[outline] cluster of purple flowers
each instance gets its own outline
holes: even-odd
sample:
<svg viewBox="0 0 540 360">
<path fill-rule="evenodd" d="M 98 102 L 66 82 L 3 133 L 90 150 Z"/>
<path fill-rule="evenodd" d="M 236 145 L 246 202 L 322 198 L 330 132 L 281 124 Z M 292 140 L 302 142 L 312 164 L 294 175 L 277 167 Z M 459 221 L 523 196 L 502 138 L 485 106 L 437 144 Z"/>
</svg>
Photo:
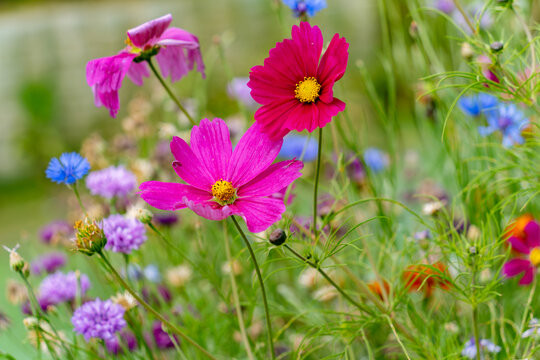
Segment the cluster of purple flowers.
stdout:
<svg viewBox="0 0 540 360">
<path fill-rule="evenodd" d="M 50 305 L 54 305 L 63 302 L 74 300 L 77 294 L 79 290 L 82 297 L 90 287 L 90 282 L 87 276 L 83 274 L 79 276 L 74 272 L 70 272 L 66 274 L 58 272 L 45 277 L 39 286 L 39 298 L 43 301 Z"/>
<path fill-rule="evenodd" d="M 117 332 L 121 331 L 126 325 L 124 317 L 125 310 L 122 306 L 114 303 L 110 300 L 103 301 L 98 298 L 84 304 L 74 312 L 72 319 L 72 323 L 76 332 L 81 333 L 87 342 L 92 338 L 97 338 L 105 340 L 111 340 Z"/>
<path fill-rule="evenodd" d="M 66 264 L 66 257 L 63 253 L 57 252 L 51 252 L 40 257 L 32 261 L 30 265 L 30 268 L 33 274 L 38 275 L 45 273 L 53 273 Z"/>
<path fill-rule="evenodd" d="M 135 175 L 122 166 L 112 166 L 102 170 L 90 172 L 86 179 L 86 185 L 91 194 L 101 196 L 108 199 L 115 197 L 122 197 L 127 195 L 137 187 L 137 181 Z"/>
<path fill-rule="evenodd" d="M 128 218 L 120 214 L 113 214 L 103 220 L 103 231 L 107 240 L 105 247 L 105 249 L 128 254 L 137 249 L 146 241 L 146 230 L 143 223 L 136 219 L 132 218 Z"/>
</svg>

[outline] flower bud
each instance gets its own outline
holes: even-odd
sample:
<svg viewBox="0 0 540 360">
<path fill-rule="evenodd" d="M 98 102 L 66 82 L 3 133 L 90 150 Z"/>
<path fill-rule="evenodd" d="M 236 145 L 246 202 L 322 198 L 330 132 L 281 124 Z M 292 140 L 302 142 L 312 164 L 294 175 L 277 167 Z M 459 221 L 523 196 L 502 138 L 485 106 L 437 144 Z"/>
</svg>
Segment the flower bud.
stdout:
<svg viewBox="0 0 540 360">
<path fill-rule="evenodd" d="M 280 228 L 275 230 L 270 234 L 269 238 L 269 242 L 275 246 L 279 246 L 283 244 L 286 240 L 287 239 L 287 235 L 283 229 Z"/>
<path fill-rule="evenodd" d="M 469 60 L 474 56 L 474 50 L 471 45 L 467 42 L 463 42 L 461 48 L 461 55 L 464 59 Z"/>
<path fill-rule="evenodd" d="M 492 43 L 491 42 L 490 48 L 492 52 L 493 53 L 497 53 L 504 49 L 504 44 L 501 42 L 497 41 Z"/>
<path fill-rule="evenodd" d="M 146 224 L 150 224 L 151 221 L 153 217 L 153 215 L 150 211 L 146 209 L 141 208 L 137 210 L 136 217 L 141 223 Z"/>
<path fill-rule="evenodd" d="M 107 241 L 103 232 L 103 231 L 94 220 L 90 220 L 89 218 L 85 218 L 84 222 L 82 221 L 77 221 L 74 228 L 76 229 L 75 250 L 76 250 L 90 256 L 97 252 L 101 252 L 105 245 Z"/>
<path fill-rule="evenodd" d="M 17 252 L 19 245 L 18 245 L 11 249 L 10 249 L 4 246 L 4 249 L 10 253 L 9 263 L 11 268 L 13 271 L 23 273 L 24 276 L 28 276 L 28 265 L 26 262 Z"/>
<path fill-rule="evenodd" d="M 409 28 L 409 32 L 410 36 L 414 39 L 418 36 L 418 25 L 415 21 L 411 21 Z"/>
</svg>

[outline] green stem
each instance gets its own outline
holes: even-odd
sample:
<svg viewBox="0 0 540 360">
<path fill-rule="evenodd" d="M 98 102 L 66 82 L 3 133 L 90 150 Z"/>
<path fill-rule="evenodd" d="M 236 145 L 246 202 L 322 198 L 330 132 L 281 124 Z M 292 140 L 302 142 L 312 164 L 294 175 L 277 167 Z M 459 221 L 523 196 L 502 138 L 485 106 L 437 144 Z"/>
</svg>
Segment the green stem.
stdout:
<svg viewBox="0 0 540 360">
<path fill-rule="evenodd" d="M 195 121 L 180 102 L 173 93 L 172 91 L 161 76 L 150 59 L 148 59 L 147 62 L 152 71 L 166 91 L 170 97 L 175 103 L 178 107 L 186 116 L 189 120 L 194 126 L 198 124 Z"/>
<path fill-rule="evenodd" d="M 158 312 L 142 299 L 126 282 L 118 273 L 108 260 L 101 250 L 98 254 L 112 274 L 119 282 L 122 286 L 126 290 L 148 311 L 152 314 L 170 329 L 189 343 L 195 347 L 200 351 L 206 356 L 211 359 L 215 360 L 217 359 L 213 356 L 200 345 L 192 339 L 181 330 L 173 324 L 166 319 Z"/>
<path fill-rule="evenodd" d="M 188 258 L 184 252 L 177 247 L 161 232 L 155 227 L 155 225 L 150 222 L 146 223 L 158 236 L 166 245 L 168 247 L 172 249 L 176 252 L 193 266 L 195 267 L 195 265 L 193 261 Z"/>
<path fill-rule="evenodd" d="M 87 212 L 84 206 L 80 197 L 80 195 L 77 188 L 77 182 L 74 182 L 72 188 L 73 190 L 80 206 L 82 210 L 85 215 L 86 216 L 87 216 Z"/>
<path fill-rule="evenodd" d="M 294 255 L 306 264 L 317 270 L 336 290 L 342 294 L 345 299 L 355 306 L 361 311 L 371 315 L 374 315 L 372 311 L 356 301 L 349 295 L 336 283 L 327 275 L 327 273 L 314 263 L 308 260 L 286 244 L 282 245 L 287 249 Z"/>
<path fill-rule="evenodd" d="M 323 129 L 319 127 L 318 145 L 318 149 L 316 169 L 314 188 L 313 197 L 313 231 L 315 235 L 315 239 L 316 245 L 318 241 L 317 218 L 318 187 L 320 170 L 321 163 L 322 147 L 322 133 Z"/>
<path fill-rule="evenodd" d="M 473 294 L 472 311 L 473 333 L 475 339 L 476 355 L 476 360 L 481 360 L 482 358 L 480 344 L 479 332 L 478 323 L 478 315 L 476 299 L 475 293 L 476 275 L 476 265 L 474 260 L 473 262 L 473 267 L 471 285 Z"/>
<path fill-rule="evenodd" d="M 257 262 L 256 257 L 250 244 L 247 238 L 234 216 L 231 216 L 232 221 L 240 234 L 247 247 L 249 252 L 256 271 L 257 276 L 261 289 L 266 318 L 268 341 L 271 353 L 271 358 L 275 360 L 275 353 L 274 349 L 272 329 L 265 288 L 262 276 Z"/>
<path fill-rule="evenodd" d="M 537 278 L 535 275 L 533 282 L 524 311 L 524 312 L 520 326 L 520 334 L 518 334 L 517 339 L 517 343 L 515 347 L 514 348 L 515 350 L 513 358 L 515 356 L 519 350 L 519 348 L 522 338 L 520 335 L 524 331 L 526 326 L 529 309 L 531 305 L 533 297 L 535 293 L 537 284 Z M 523 354 L 525 354 L 529 351 L 527 351 Z"/>
<path fill-rule="evenodd" d="M 229 264 L 230 268 L 229 274 L 231 282 L 232 291 L 234 304 L 236 309 L 237 317 L 239 325 L 242 338 L 247 355 L 250 360 L 254 360 L 254 358 L 249 341 L 246 331 L 241 307 L 240 305 L 238 291 L 235 278 L 235 275 L 233 271 L 233 265 L 229 242 L 228 235 L 227 237 L 225 223 L 223 223 L 225 236 L 224 237 L 227 260 Z"/>
<path fill-rule="evenodd" d="M 468 15 L 464 9 L 459 1 L 460 0 L 453 0 L 454 4 L 465 20 L 468 26 L 474 35 L 475 33 L 476 35 L 476 30 L 474 26 L 470 20 Z"/>
</svg>

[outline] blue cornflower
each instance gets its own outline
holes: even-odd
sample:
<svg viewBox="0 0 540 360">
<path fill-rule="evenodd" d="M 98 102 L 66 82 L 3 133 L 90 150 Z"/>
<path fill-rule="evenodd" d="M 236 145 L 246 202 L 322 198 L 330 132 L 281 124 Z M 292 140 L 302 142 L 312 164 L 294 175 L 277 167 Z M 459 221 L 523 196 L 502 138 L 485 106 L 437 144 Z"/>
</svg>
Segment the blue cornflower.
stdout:
<svg viewBox="0 0 540 360">
<path fill-rule="evenodd" d="M 314 138 L 310 138 L 306 136 L 299 135 L 293 134 L 287 134 L 283 139 L 283 143 L 282 147 L 278 156 L 285 159 L 298 158 L 305 162 L 309 162 L 314 161 L 317 157 L 318 146 L 318 142 Z"/>
<path fill-rule="evenodd" d="M 481 93 L 473 96 L 465 96 L 461 97 L 458 101 L 458 105 L 463 112 L 467 115 L 472 116 L 478 116 L 484 113 L 488 115 L 491 113 L 495 112 L 498 106 L 498 100 L 495 96 L 485 93 Z"/>
<path fill-rule="evenodd" d="M 500 352 L 501 348 L 490 341 L 486 339 L 480 339 L 479 343 L 481 352 L 480 356 L 483 360 L 483 355 L 482 353 L 486 351 L 492 353 L 496 353 Z M 471 336 L 471 339 L 466 343 L 464 348 L 461 354 L 463 356 L 472 359 L 476 359 L 477 351 L 475 343 L 475 338 Z"/>
<path fill-rule="evenodd" d="M 326 5 L 326 0 L 283 0 L 283 3 L 293 10 L 295 16 L 298 17 L 306 13 L 311 17 L 321 10 L 327 7 L 327 3 Z"/>
<path fill-rule="evenodd" d="M 90 166 L 89 162 L 82 156 L 75 152 L 70 153 L 63 153 L 58 160 L 58 158 L 52 158 L 49 163 L 48 167 L 45 172 L 47 177 L 53 181 L 59 183 L 70 184 L 74 183 L 88 173 Z"/>
<path fill-rule="evenodd" d="M 522 111 L 517 108 L 515 104 L 500 104 L 495 111 L 487 113 L 488 127 L 483 126 L 479 127 L 478 130 L 481 136 L 486 136 L 496 131 L 501 131 L 503 138 L 502 145 L 505 147 L 509 147 L 515 144 L 521 144 L 525 141 L 522 136 L 522 131 L 525 126 L 529 124 L 529 120 L 525 117 Z"/>
<path fill-rule="evenodd" d="M 367 166 L 375 173 L 383 171 L 389 164 L 389 159 L 387 154 L 380 150 L 376 148 L 367 148 L 364 152 L 364 161 Z"/>
</svg>

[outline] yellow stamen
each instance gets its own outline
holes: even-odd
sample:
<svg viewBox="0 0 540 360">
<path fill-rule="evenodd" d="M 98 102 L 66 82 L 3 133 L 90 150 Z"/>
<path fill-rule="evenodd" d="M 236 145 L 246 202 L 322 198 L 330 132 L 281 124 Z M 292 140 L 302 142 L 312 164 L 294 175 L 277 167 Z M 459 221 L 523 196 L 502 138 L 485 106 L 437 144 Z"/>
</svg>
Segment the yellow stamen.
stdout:
<svg viewBox="0 0 540 360">
<path fill-rule="evenodd" d="M 222 180 L 218 180 L 213 184 L 211 189 L 215 201 L 222 205 L 232 204 L 236 199 L 236 189 L 233 187 L 231 182 Z"/>
<path fill-rule="evenodd" d="M 314 77 L 304 77 L 304 80 L 300 81 L 296 86 L 295 93 L 295 97 L 301 102 L 306 102 L 311 103 L 318 99 L 321 86 Z"/>
<path fill-rule="evenodd" d="M 537 266 L 540 264 L 540 248 L 536 247 L 532 249 L 529 255 L 530 262 L 536 267 Z"/>
<path fill-rule="evenodd" d="M 126 46 L 127 45 L 129 53 L 139 53 L 143 50 L 134 45 L 129 37 L 130 36 L 128 36 L 125 41 Z"/>
</svg>

